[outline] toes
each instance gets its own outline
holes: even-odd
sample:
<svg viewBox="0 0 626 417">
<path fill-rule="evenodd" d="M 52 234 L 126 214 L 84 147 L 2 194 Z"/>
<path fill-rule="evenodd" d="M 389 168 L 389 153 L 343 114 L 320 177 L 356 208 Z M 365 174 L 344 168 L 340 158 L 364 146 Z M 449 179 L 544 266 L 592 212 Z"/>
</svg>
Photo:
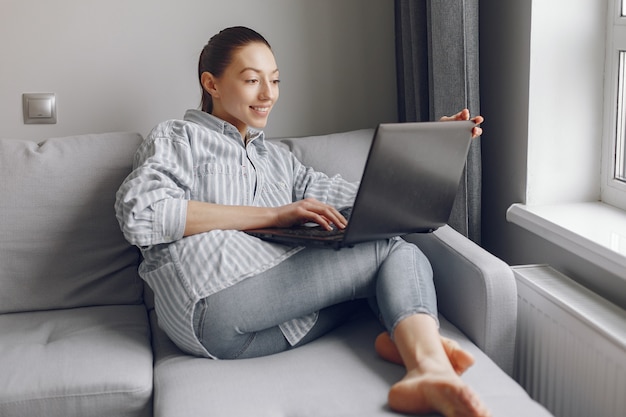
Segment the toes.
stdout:
<svg viewBox="0 0 626 417">
<path fill-rule="evenodd" d="M 474 359 L 472 355 L 468 352 L 461 348 L 461 346 L 455 341 L 441 336 L 442 343 L 448 357 L 456 373 L 460 375 L 466 371 L 470 367 L 474 364 Z"/>
<path fill-rule="evenodd" d="M 379 356 L 388 361 L 396 364 L 403 365 L 403 361 L 397 348 L 395 344 L 391 338 L 388 332 L 384 332 L 379 334 L 375 341 L 375 349 Z"/>
</svg>

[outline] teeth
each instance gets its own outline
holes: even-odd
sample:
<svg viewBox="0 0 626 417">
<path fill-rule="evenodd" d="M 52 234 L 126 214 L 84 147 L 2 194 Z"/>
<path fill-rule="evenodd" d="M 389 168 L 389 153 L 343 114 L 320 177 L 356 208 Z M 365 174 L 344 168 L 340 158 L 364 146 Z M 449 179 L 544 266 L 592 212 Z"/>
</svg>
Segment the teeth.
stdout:
<svg viewBox="0 0 626 417">
<path fill-rule="evenodd" d="M 252 106 L 253 110 L 261 112 L 267 112 L 269 109 L 269 107 L 256 107 Z"/>
</svg>

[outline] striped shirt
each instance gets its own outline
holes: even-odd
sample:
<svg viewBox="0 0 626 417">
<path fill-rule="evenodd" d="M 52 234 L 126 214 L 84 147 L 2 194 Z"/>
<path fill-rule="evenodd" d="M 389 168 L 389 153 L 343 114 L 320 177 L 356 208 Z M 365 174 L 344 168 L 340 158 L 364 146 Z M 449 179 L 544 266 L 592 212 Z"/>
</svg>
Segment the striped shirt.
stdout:
<svg viewBox="0 0 626 417">
<path fill-rule="evenodd" d="M 182 120 L 170 120 L 157 125 L 140 146 L 134 158 L 133 170 L 118 190 L 115 208 L 118 220 L 127 240 L 141 249 L 144 258 L 138 272 L 155 293 L 155 306 L 160 326 L 181 349 L 194 355 L 212 357 L 197 339 L 193 326 L 193 310 L 199 300 L 273 267 L 302 249 L 265 242 L 236 230 L 219 230 L 183 237 L 186 219 L 187 201 L 194 200 L 226 205 L 241 205 L 271 207 L 281 206 L 310 196 L 335 207 L 351 206 L 358 184 L 347 182 L 339 176 L 331 177 L 304 166 L 287 149 L 266 140 L 262 131 L 252 130 L 246 145 L 235 126 L 204 112 L 189 109 Z M 317 320 L 317 312 L 282 324 L 280 329 L 293 346 L 310 330 Z"/>
</svg>

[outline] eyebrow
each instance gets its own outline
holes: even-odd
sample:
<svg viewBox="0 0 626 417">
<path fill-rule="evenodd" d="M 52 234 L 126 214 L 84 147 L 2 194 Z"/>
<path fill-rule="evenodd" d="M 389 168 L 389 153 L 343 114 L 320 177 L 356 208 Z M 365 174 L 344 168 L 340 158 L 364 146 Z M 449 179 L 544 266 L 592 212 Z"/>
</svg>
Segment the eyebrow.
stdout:
<svg viewBox="0 0 626 417">
<path fill-rule="evenodd" d="M 250 70 L 251 71 L 253 71 L 257 73 L 261 73 L 263 72 L 262 70 L 251 67 L 245 67 L 247 68 L 243 68 L 240 72 L 240 74 Z M 270 73 L 274 74 L 279 72 L 279 69 L 277 68 Z"/>
</svg>

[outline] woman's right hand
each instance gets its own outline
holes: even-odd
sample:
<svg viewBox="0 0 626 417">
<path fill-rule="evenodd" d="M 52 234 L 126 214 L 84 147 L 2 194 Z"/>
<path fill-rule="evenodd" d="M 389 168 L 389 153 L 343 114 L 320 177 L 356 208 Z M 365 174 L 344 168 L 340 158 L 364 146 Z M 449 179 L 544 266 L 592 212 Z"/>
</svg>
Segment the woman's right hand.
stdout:
<svg viewBox="0 0 626 417">
<path fill-rule="evenodd" d="M 343 229 L 347 226 L 347 221 L 343 215 L 336 209 L 329 205 L 312 198 L 307 198 L 290 204 L 276 208 L 276 222 L 275 227 L 288 227 L 299 224 L 303 224 L 309 222 L 313 222 L 318 224 L 323 228 L 331 231 L 333 223 L 339 229 Z"/>
</svg>

